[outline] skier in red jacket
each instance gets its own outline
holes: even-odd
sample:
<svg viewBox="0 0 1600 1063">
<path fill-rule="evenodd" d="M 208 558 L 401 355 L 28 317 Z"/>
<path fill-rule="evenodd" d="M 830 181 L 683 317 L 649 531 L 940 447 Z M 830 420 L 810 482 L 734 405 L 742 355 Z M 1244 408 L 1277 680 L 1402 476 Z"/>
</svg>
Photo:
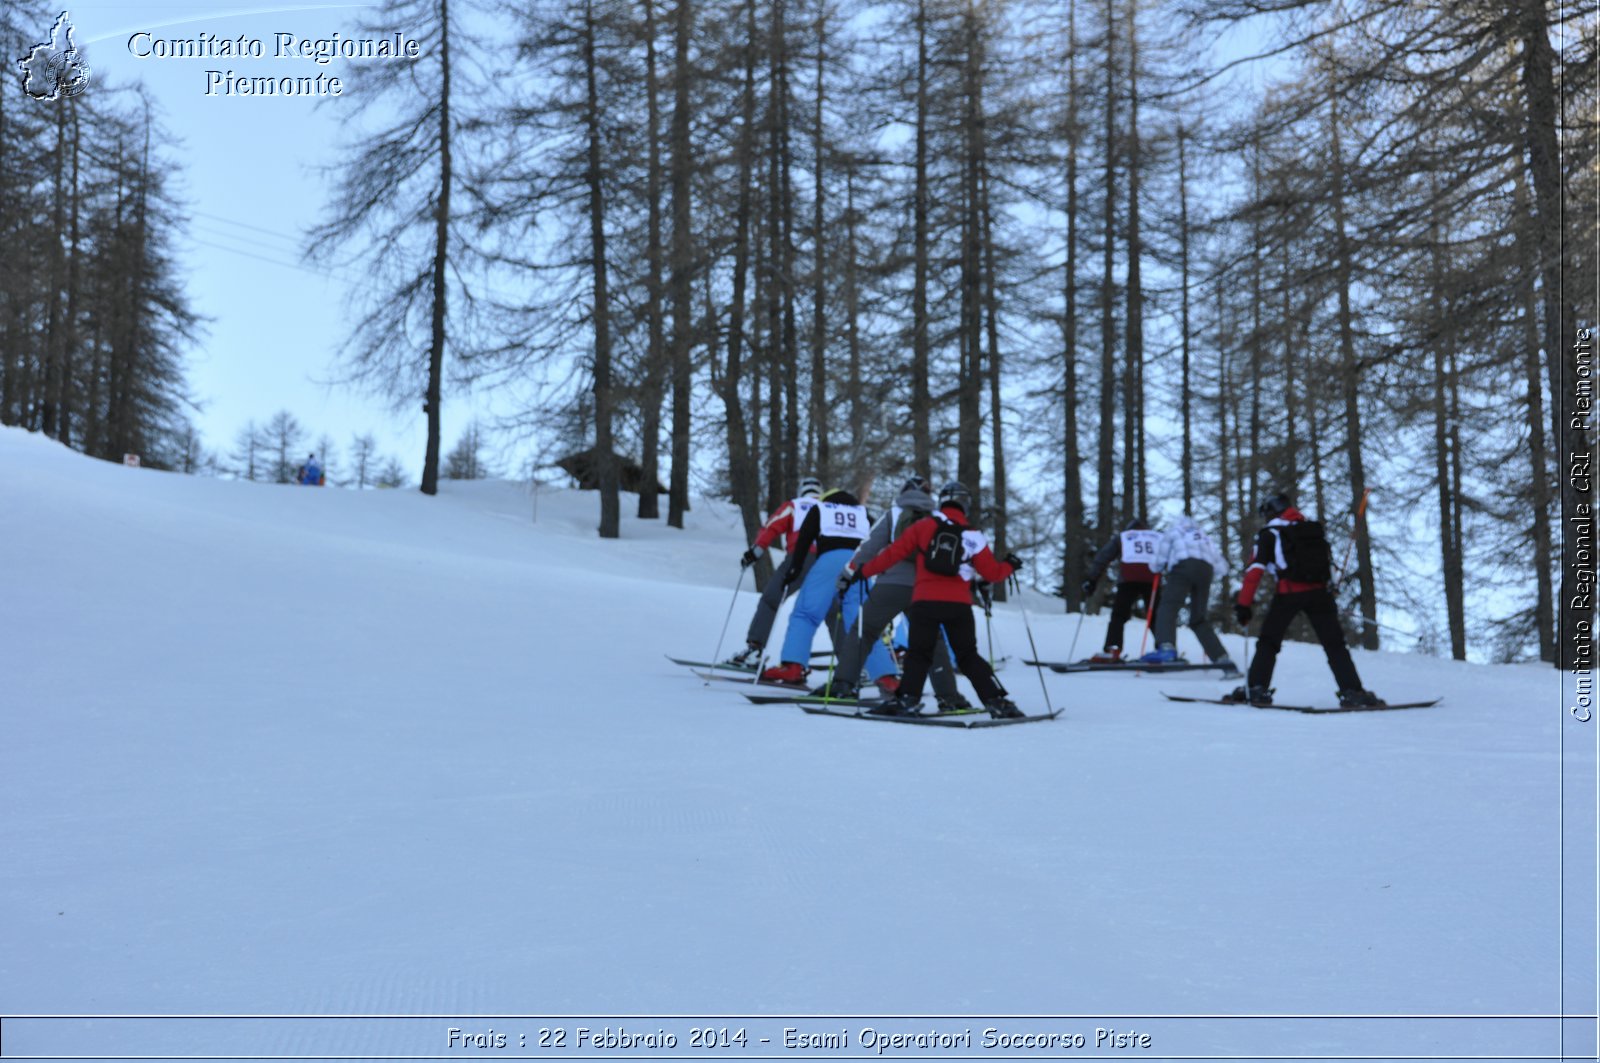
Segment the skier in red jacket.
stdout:
<svg viewBox="0 0 1600 1063">
<path fill-rule="evenodd" d="M 912 524 L 897 539 L 857 571 L 847 566 L 839 576 L 839 586 L 846 589 L 855 579 L 875 576 L 915 555 L 916 576 L 908 612 L 909 634 L 904 670 L 897 693 L 868 712 L 878 715 L 908 715 L 917 713 L 940 630 L 944 632 L 958 667 L 971 683 L 985 707 L 995 719 L 1024 715 L 1011 701 L 978 648 L 969 581 L 979 577 L 990 582 L 1002 582 L 1023 566 L 1021 560 L 1010 554 L 1003 562 L 995 559 L 982 532 L 968 526 L 966 512 L 972 501 L 969 490 L 954 480 L 943 487 L 938 498 L 939 512 Z"/>
<path fill-rule="evenodd" d="M 1269 686 L 1284 635 L 1295 616 L 1303 611 L 1322 646 L 1337 683 L 1339 703 L 1345 707 L 1377 707 L 1385 703 L 1363 686 L 1340 627 L 1336 601 L 1327 587 L 1332 578 L 1331 554 L 1320 522 L 1308 521 L 1285 494 L 1277 494 L 1262 502 L 1258 511 L 1268 522 L 1258 535 L 1234 609 L 1237 621 L 1246 628 L 1253 616 L 1252 602 L 1264 575 L 1276 576 L 1276 591 L 1261 625 L 1255 657 L 1250 662 L 1246 687 L 1239 687 L 1225 699 L 1259 705 L 1271 705 L 1273 692 Z"/>
</svg>

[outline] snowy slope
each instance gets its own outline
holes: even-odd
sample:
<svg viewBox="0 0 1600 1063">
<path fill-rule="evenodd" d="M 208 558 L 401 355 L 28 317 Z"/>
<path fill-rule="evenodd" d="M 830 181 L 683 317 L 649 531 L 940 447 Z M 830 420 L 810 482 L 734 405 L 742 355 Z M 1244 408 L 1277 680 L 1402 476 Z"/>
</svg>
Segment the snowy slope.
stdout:
<svg viewBox="0 0 1600 1063">
<path fill-rule="evenodd" d="M 869 724 L 746 704 L 732 687 L 706 686 L 662 656 L 711 654 L 729 605 L 743 537 L 731 510 L 701 505 L 683 532 L 626 518 L 621 541 L 598 541 L 594 495 L 543 491 L 499 483 L 445 484 L 439 496 L 276 487 L 191 478 L 92 462 L 30 434 L 0 430 L 0 645 L 5 646 L 0 771 L 0 1014 L 236 1013 L 259 1014 L 1549 1014 L 1560 1007 L 1561 780 L 1565 773 L 1568 891 L 1593 878 L 1593 734 L 1560 757 L 1562 710 L 1548 670 L 1358 653 L 1366 685 L 1393 701 L 1444 694 L 1436 710 L 1319 717 L 1163 701 L 1158 690 L 1210 694 L 1227 686 L 1203 677 L 1048 676 L 1060 722 L 977 733 Z M 1424 1052 L 1550 1052 L 1551 1025 L 1451 1025 Z M 1026 709 L 1043 707 L 1020 610 L 997 610 L 995 642 L 1015 658 L 1001 676 Z M 1328 704 L 1332 684 L 1317 648 L 1291 644 L 1279 662 L 1279 697 Z M 1572 961 L 1595 940 L 1592 896 L 1566 911 L 1567 998 L 1594 1004 L 1593 970 Z M 1398 1052 L 1379 1029 L 1335 1024 L 1295 1049 L 1320 1054 Z M 322 1039 L 288 1023 L 261 1052 L 371 1051 L 358 1026 Z M 1077 621 L 1036 598 L 1031 621 L 1042 656 L 1064 658 Z M 7 1054 L 60 1051 L 60 1028 L 7 1024 Z M 1218 1051 L 1240 1032 L 1200 1025 L 1167 1042 L 1172 1053 Z M 736 638 L 755 599 L 744 593 L 733 616 Z M 1078 641 L 1080 656 L 1101 634 L 1091 617 Z"/>
</svg>

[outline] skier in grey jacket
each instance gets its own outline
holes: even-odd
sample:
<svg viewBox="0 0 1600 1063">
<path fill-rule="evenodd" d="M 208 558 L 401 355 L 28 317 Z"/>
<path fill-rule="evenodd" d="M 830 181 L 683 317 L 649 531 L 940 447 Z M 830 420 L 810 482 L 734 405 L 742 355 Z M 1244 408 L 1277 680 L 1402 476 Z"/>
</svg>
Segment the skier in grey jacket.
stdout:
<svg viewBox="0 0 1600 1063">
<path fill-rule="evenodd" d="M 896 617 L 908 609 L 916 576 L 916 561 L 910 558 L 876 577 L 862 611 L 860 637 L 854 628 L 845 629 L 837 641 L 839 649 L 833 679 L 813 691 L 821 696 L 855 698 L 863 660 L 870 661 L 869 652 Z M 858 570 L 890 544 L 906 526 L 932 513 L 937 508 L 923 478 L 915 475 L 906 482 L 892 506 L 875 524 L 848 563 L 851 570 Z M 936 643 L 934 661 L 929 677 L 941 709 L 970 707 L 959 691 L 944 640 Z M 899 677 L 888 671 L 868 677 L 887 695 L 895 693 Z"/>
<path fill-rule="evenodd" d="M 1162 664 L 1177 661 L 1176 638 L 1178 612 L 1186 601 L 1189 607 L 1189 625 L 1212 663 L 1224 666 L 1224 677 L 1237 675 L 1237 669 L 1229 658 L 1207 617 L 1207 605 L 1213 578 L 1228 571 L 1227 561 L 1211 539 L 1188 514 L 1183 514 L 1164 530 L 1149 568 L 1161 576 L 1163 584 L 1158 600 L 1154 626 L 1156 649 L 1140 659 L 1145 663 Z"/>
</svg>

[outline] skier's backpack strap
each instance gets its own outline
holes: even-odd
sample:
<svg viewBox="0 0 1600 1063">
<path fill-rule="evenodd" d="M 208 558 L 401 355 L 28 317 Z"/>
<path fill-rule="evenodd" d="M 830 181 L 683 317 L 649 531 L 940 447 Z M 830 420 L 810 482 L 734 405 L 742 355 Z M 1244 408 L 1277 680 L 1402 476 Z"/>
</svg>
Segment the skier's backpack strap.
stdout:
<svg viewBox="0 0 1600 1063">
<path fill-rule="evenodd" d="M 938 524 L 924 555 L 924 568 L 931 573 L 944 576 L 961 576 L 966 553 L 962 528 L 941 515 L 935 514 Z"/>
<path fill-rule="evenodd" d="M 1286 565 L 1280 574 L 1283 578 L 1300 583 L 1326 584 L 1332 580 L 1331 548 L 1326 538 L 1323 524 L 1318 521 L 1300 521 L 1278 529 Z"/>
</svg>

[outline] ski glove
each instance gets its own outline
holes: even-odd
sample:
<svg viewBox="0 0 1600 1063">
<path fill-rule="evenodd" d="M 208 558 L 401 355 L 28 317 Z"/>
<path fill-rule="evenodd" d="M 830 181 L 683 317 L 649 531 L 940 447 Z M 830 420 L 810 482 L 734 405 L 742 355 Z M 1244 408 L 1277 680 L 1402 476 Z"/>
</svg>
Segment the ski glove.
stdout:
<svg viewBox="0 0 1600 1063">
<path fill-rule="evenodd" d="M 1007 564 L 1011 566 L 1013 573 L 1018 573 L 1023 570 L 1024 565 L 1023 560 L 1014 553 L 1008 553 L 1003 559 Z"/>
<path fill-rule="evenodd" d="M 837 591 L 841 594 L 845 593 L 854 582 L 860 578 L 858 571 L 847 564 L 841 571 L 836 582 Z"/>
<path fill-rule="evenodd" d="M 1234 604 L 1234 614 L 1239 624 L 1243 627 L 1248 626 L 1253 616 L 1253 611 L 1250 605 Z"/>
<path fill-rule="evenodd" d="M 742 556 L 740 562 L 742 568 L 747 568 L 755 564 L 760 556 L 753 547 L 746 550 Z"/>
<path fill-rule="evenodd" d="M 1082 594 L 1086 597 L 1091 596 L 1094 592 L 1098 581 L 1095 579 L 1085 579 L 1081 585 Z"/>
</svg>

